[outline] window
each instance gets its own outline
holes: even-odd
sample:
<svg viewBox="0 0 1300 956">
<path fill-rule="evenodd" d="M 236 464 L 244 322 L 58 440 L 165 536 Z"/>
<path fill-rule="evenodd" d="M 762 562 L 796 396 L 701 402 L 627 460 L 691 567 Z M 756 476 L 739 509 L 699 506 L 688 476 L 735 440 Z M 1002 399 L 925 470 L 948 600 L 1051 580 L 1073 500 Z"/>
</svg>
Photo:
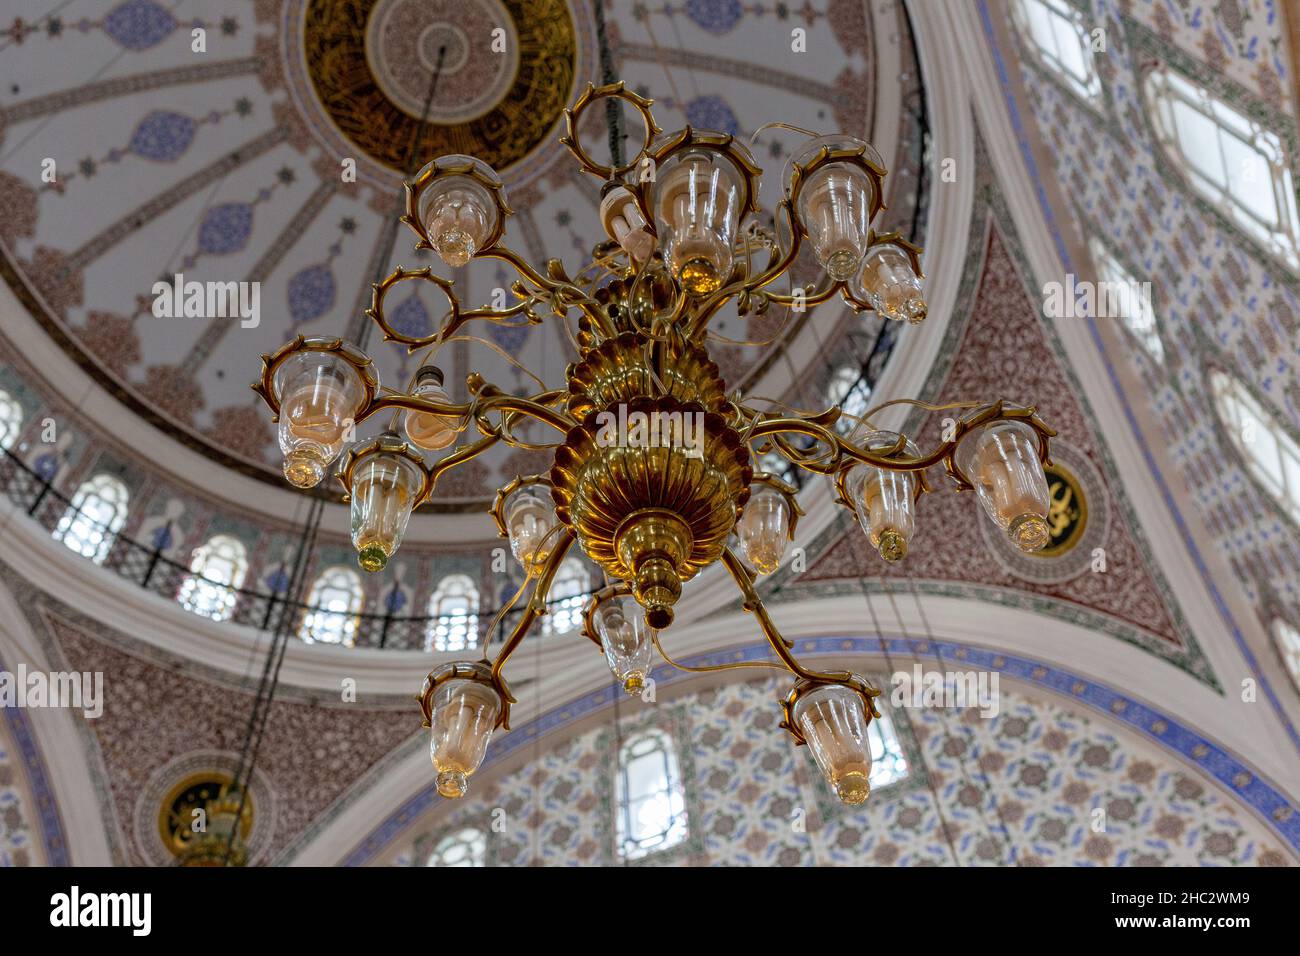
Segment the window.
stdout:
<svg viewBox="0 0 1300 956">
<path fill-rule="evenodd" d="M 653 729 L 637 735 L 624 742 L 619 751 L 616 797 L 617 814 L 616 829 L 619 853 L 625 859 L 634 860 L 681 843 L 687 837 L 687 823 L 682 782 L 671 738 L 663 730 Z"/>
<path fill-rule="evenodd" d="M 872 756 L 872 764 L 869 780 L 871 788 L 874 791 L 904 779 L 910 770 L 892 722 L 886 713 L 879 718 L 873 718 L 868 727 L 868 735 Z"/>
<path fill-rule="evenodd" d="M 827 393 L 827 399 L 830 404 L 842 406 L 843 415 L 836 423 L 836 430 L 847 436 L 859 426 L 859 417 L 868 412 L 871 393 L 871 387 L 862 371 L 855 367 L 846 366 L 837 370 L 832 376 Z"/>
<path fill-rule="evenodd" d="M 1101 84 L 1094 65 L 1090 30 L 1084 20 L 1084 14 L 1072 6 L 1068 0 L 1020 0 L 1012 8 L 1017 27 L 1034 46 L 1038 54 L 1072 91 L 1086 99 L 1093 100 L 1101 94 Z"/>
<path fill-rule="evenodd" d="M 1289 674 L 1297 689 L 1300 690 L 1300 631 L 1285 621 L 1278 619 L 1273 623 L 1273 634 L 1277 647 Z"/>
<path fill-rule="evenodd" d="M 1296 521 L 1300 521 L 1300 446 L 1249 393 L 1239 381 L 1220 371 L 1211 371 L 1210 383 L 1225 426 L 1253 475 Z"/>
<path fill-rule="evenodd" d="M 479 594 L 472 580 L 464 574 L 455 574 L 444 577 L 430 598 L 428 612 L 430 620 L 426 632 L 426 650 L 447 651 L 458 651 L 477 646 Z"/>
<path fill-rule="evenodd" d="M 101 564 L 109 552 L 114 537 L 122 528 L 126 520 L 129 494 L 124 484 L 117 478 L 107 474 L 99 474 L 84 482 L 75 493 L 71 505 L 61 518 L 53 534 L 54 538 L 61 541 L 72 550 Z"/>
<path fill-rule="evenodd" d="M 1127 271 L 1104 244 L 1094 237 L 1089 240 L 1090 251 L 1101 281 L 1108 286 L 1099 286 L 1095 307 L 1098 317 L 1118 317 L 1151 357 L 1162 364 L 1164 360 L 1163 348 L 1149 294 L 1150 283 L 1140 283 Z M 1109 289 L 1104 295 L 1102 289 Z"/>
<path fill-rule="evenodd" d="M 5 391 L 0 390 L 0 451 L 10 449 L 16 441 L 20 432 L 23 421 L 23 410 L 18 401 Z"/>
<path fill-rule="evenodd" d="M 300 636 L 304 641 L 351 645 L 355 638 L 363 596 L 361 580 L 356 572 L 344 566 L 333 566 L 322 571 L 312 586 L 307 602 L 309 609 L 301 621 Z"/>
<path fill-rule="evenodd" d="M 442 838 L 427 859 L 426 866 L 453 867 L 484 867 L 486 858 L 486 837 L 482 831 L 474 828 L 465 828 Z"/>
<path fill-rule="evenodd" d="M 248 568 L 246 549 L 240 541 L 228 535 L 217 535 L 195 550 L 190 567 L 190 574 L 184 579 L 177 599 L 186 610 L 220 622 L 229 619 L 234 610 L 237 590 L 241 587 Z"/>
<path fill-rule="evenodd" d="M 582 626 L 586 594 L 590 588 L 589 576 L 587 570 L 579 559 L 570 557 L 563 562 L 557 572 L 549 592 L 547 604 L 549 612 L 543 620 L 543 634 L 566 633 Z"/>
<path fill-rule="evenodd" d="M 1292 267 L 1300 265 L 1300 227 L 1289 161 L 1279 136 L 1195 84 L 1162 67 L 1149 73 L 1144 86 L 1159 143 L 1186 174 L 1194 188 L 1265 247 Z"/>
</svg>

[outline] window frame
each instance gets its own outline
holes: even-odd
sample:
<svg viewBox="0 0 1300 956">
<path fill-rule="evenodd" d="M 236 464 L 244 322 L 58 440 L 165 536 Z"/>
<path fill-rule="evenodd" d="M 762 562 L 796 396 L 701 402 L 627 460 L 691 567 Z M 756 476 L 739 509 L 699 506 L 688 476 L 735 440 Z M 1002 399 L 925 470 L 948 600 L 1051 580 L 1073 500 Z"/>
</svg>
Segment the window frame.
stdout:
<svg viewBox="0 0 1300 956">
<path fill-rule="evenodd" d="M 7 451 L 14 447 L 22 433 L 26 414 L 19 399 L 4 389 L 0 389 L 0 452 Z"/>
<path fill-rule="evenodd" d="M 449 652 L 475 649 L 478 645 L 480 595 L 476 582 L 466 573 L 453 573 L 444 576 L 430 596 L 427 607 L 428 620 L 425 635 L 425 650 L 435 652 Z M 452 610 L 444 613 L 442 603 L 462 599 L 466 605 L 465 611 Z M 461 636 L 459 642 L 451 639 L 459 632 Z"/>
<path fill-rule="evenodd" d="M 317 575 L 308 594 L 307 607 L 300 620 L 297 636 L 306 643 L 328 644 L 353 647 L 359 627 L 361 611 L 364 604 L 364 588 L 359 574 L 347 565 L 335 564 L 322 569 Z M 325 587 L 330 587 L 337 591 L 348 591 L 348 608 L 341 610 L 330 610 L 324 603 L 322 592 Z M 318 632 L 329 634 L 336 633 L 332 626 L 327 630 L 322 624 L 336 619 L 340 622 L 337 629 L 338 640 L 318 636 Z M 345 578 L 356 587 L 345 588 L 324 582 L 328 575 L 338 579 Z"/>
<path fill-rule="evenodd" d="M 1166 356 L 1159 323 L 1153 305 L 1144 302 L 1141 309 L 1145 314 L 1139 317 L 1126 314 L 1119 316 L 1126 331 L 1141 347 L 1144 353 L 1156 364 L 1161 367 L 1166 366 Z M 1088 240 L 1089 251 L 1097 272 L 1098 281 L 1126 284 L 1130 286 L 1142 284 L 1103 240 L 1093 234 Z M 1100 289 L 1095 299 L 1100 301 Z"/>
<path fill-rule="evenodd" d="M 233 615 L 239 591 L 248 572 L 249 564 L 246 545 L 234 535 L 220 533 L 211 536 L 193 552 L 189 571 L 178 590 L 176 599 L 185 610 L 218 622 L 227 620 Z M 228 576 L 223 569 L 215 575 L 209 572 L 209 563 L 215 561 L 224 563 L 230 568 Z"/>
<path fill-rule="evenodd" d="M 1260 489 L 1293 523 L 1300 524 L 1300 444 L 1263 403 L 1259 401 L 1241 379 L 1220 368 L 1211 368 L 1208 375 L 1215 413 L 1233 448 L 1241 458 L 1244 468 Z M 1262 462 L 1255 442 L 1248 442 L 1242 434 L 1246 423 L 1240 412 L 1249 414 L 1257 427 L 1261 427 L 1271 438 L 1277 457 L 1277 474 L 1272 474 Z"/>
<path fill-rule="evenodd" d="M 544 636 L 572 633 L 583 626 L 583 614 L 587 597 L 591 590 L 591 573 L 579 558 L 571 555 L 565 558 L 556 572 L 547 595 L 547 613 L 542 620 L 542 632 Z M 579 587 L 570 593 L 564 593 L 564 586 L 570 582 L 575 582 Z M 567 624 L 561 629 L 559 625 L 562 620 Z"/>
<path fill-rule="evenodd" d="M 1073 94 L 1093 105 L 1100 105 L 1103 98 L 1103 89 L 1091 43 L 1092 33 L 1084 23 L 1084 13 L 1066 0 L 1016 0 L 1012 5 L 1012 20 L 1025 43 L 1032 49 L 1041 65 L 1055 77 Z M 1033 4 L 1041 9 L 1056 22 L 1066 21 L 1065 25 L 1075 33 L 1086 73 L 1083 77 L 1076 75 L 1063 61 L 1060 50 L 1060 37 L 1052 26 L 1053 50 L 1046 49 L 1034 27 L 1033 18 L 1026 4 Z"/>
<path fill-rule="evenodd" d="M 465 826 L 445 831 L 432 840 L 432 848 L 416 857 L 417 862 L 423 855 L 422 865 L 426 867 L 471 867 L 480 868 L 488 866 L 488 841 L 486 832 L 479 827 Z M 453 863 L 435 862 L 435 859 L 446 855 L 447 851 L 459 846 L 469 846 L 468 863 L 457 862 Z M 465 839 L 467 834 L 471 835 L 469 839 Z"/>
<path fill-rule="evenodd" d="M 659 726 L 649 726 L 636 731 L 620 743 L 616 754 L 613 803 L 614 819 L 613 834 L 616 859 L 630 863 L 640 862 L 656 854 L 668 852 L 686 843 L 690 837 L 690 816 L 681 762 L 673 734 Z M 651 793 L 632 796 L 631 791 L 630 767 L 633 761 L 646 759 L 656 754 L 662 755 L 664 768 L 662 785 Z M 635 809 L 657 799 L 666 799 L 669 805 L 667 826 L 661 832 L 635 839 L 631 835 L 635 828 L 632 815 Z M 654 747 L 629 759 L 629 752 L 647 739 L 654 741 Z"/>
<path fill-rule="evenodd" d="M 120 478 L 108 472 L 100 472 L 81 482 L 52 533 L 53 538 L 75 552 L 101 565 L 110 552 L 117 535 L 125 524 L 128 515 L 131 495 L 128 487 Z M 91 500 L 107 504 L 112 511 L 106 520 L 87 515 L 87 503 Z M 114 490 L 117 501 L 111 500 L 101 493 L 105 488 Z M 98 541 L 89 541 L 91 534 L 98 535 Z"/>
</svg>

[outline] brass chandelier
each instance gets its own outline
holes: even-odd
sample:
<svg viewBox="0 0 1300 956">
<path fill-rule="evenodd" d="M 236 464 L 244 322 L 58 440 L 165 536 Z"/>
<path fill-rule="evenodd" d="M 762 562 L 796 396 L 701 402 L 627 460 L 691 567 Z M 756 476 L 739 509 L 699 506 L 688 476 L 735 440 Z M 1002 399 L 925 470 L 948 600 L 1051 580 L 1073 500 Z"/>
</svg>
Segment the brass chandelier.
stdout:
<svg viewBox="0 0 1300 956">
<path fill-rule="evenodd" d="M 405 225 L 452 269 L 475 259 L 502 259 L 518 272 L 510 307 L 462 309 L 450 281 L 424 269 L 396 271 L 374 286 L 369 316 L 388 340 L 413 351 L 435 350 L 474 320 L 516 327 L 558 320 L 578 353 L 561 386 L 524 397 L 505 393 L 476 373 L 467 376 L 469 402 L 451 401 L 438 368 L 425 364 L 403 392 L 381 386 L 369 357 L 345 340 L 298 337 L 264 359 L 257 390 L 277 421 L 286 477 L 295 487 L 315 487 L 336 461 L 361 568 L 378 572 L 398 548 L 413 510 L 428 501 L 440 475 L 498 444 L 553 452 L 550 473 L 517 477 L 498 491 L 490 513 L 526 573 L 524 584 L 496 621 L 530 589 L 520 618 L 493 660 L 446 664 L 427 675 L 419 696 L 441 795 L 463 796 L 496 728 L 509 729 L 511 694 L 502 669 L 540 615 L 559 566 L 576 542 L 608 579 L 586 607 L 583 629 L 629 694 L 642 690 L 656 653 L 674 665 L 659 643 L 686 581 L 719 561 L 731 574 L 781 666 L 794 676 L 781 723 L 798 744 L 807 744 L 840 800 L 857 804 L 868 796 L 871 754 L 867 731 L 879 692 L 859 674 L 807 669 L 776 628 L 755 588 L 756 576 L 777 570 L 800 513 L 793 485 L 754 468 L 756 457 L 775 451 L 794 465 L 833 480 L 839 504 L 852 512 L 882 559 L 896 562 L 907 554 L 927 469 L 941 462 L 959 491 L 973 489 L 987 515 L 1027 552 L 1048 539 L 1048 427 L 1030 407 L 997 400 L 952 403 L 962 414 L 938 446 L 923 453 L 906 435 L 875 429 L 867 411 L 846 439 L 834 427 L 845 414 L 839 406 L 811 415 L 769 401 L 765 411 L 728 392 L 708 349 L 710 320 L 729 301 L 743 314 L 763 313 L 772 303 L 799 311 L 840 295 L 850 308 L 916 324 L 926 318 L 919 249 L 896 233 L 876 234 L 871 225 L 883 206 L 885 169 L 871 145 L 847 135 L 810 136 L 794 154 L 772 233 L 755 226 L 760 170 L 746 146 L 732 136 L 688 127 L 666 136 L 653 118 L 650 101 L 614 83 L 586 89 L 566 115 L 565 145 L 584 171 L 604 180 L 600 216 L 607 235 L 574 279 L 556 258 L 540 272 L 502 242 L 510 211 L 501 178 L 483 162 L 465 155 L 440 156 L 406 183 Z M 597 164 L 577 139 L 580 115 L 600 100 L 628 103 L 643 120 L 644 142 L 629 163 Z M 410 281 L 431 283 L 445 294 L 450 308 L 436 333 L 415 338 L 390 324 L 383 304 L 393 286 Z M 768 288 L 793 265 L 806 239 L 826 274 L 816 285 L 782 294 Z M 352 427 L 390 409 L 393 425 L 376 438 L 353 443 Z M 515 431 L 529 421 L 550 425 L 561 437 L 548 445 L 527 441 Z M 424 454 L 452 449 L 431 463 Z"/>
</svg>

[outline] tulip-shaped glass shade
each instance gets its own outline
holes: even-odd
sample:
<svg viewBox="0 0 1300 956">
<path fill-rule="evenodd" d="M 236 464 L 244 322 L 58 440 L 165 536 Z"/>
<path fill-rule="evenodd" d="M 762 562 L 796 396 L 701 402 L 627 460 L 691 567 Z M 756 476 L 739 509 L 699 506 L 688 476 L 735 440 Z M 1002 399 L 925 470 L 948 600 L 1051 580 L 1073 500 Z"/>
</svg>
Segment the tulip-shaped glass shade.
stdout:
<svg viewBox="0 0 1300 956">
<path fill-rule="evenodd" d="M 741 181 L 739 173 L 728 159 L 707 150 L 687 150 L 669 158 L 659 171 L 654 191 L 654 204 L 658 233 L 664 243 L 664 252 L 671 270 L 689 296 L 702 296 L 717 291 L 726 279 L 732 264 L 732 248 L 740 219 Z"/>
<path fill-rule="evenodd" d="M 424 475 L 412 460 L 395 454 L 381 452 L 363 457 L 353 468 L 351 495 L 351 539 L 358 553 L 358 562 L 365 571 L 381 571 L 400 544 L 424 480 Z"/>
<path fill-rule="evenodd" d="M 468 779 L 480 766 L 501 711 L 501 700 L 494 688 L 478 681 L 453 679 L 437 687 L 431 709 L 431 759 L 437 774 L 437 788 L 442 797 L 457 798 L 467 793 Z"/>
<path fill-rule="evenodd" d="M 597 634 L 611 670 L 628 694 L 637 694 L 643 689 L 651 668 L 653 646 L 650 633 L 637 606 L 626 599 L 614 598 L 601 603 L 593 616 Z"/>
<path fill-rule="evenodd" d="M 826 685 L 812 690 L 798 699 L 792 715 L 799 731 L 807 742 L 820 769 L 842 802 L 852 805 L 863 803 L 870 791 L 869 780 L 872 760 L 864 698 L 855 691 L 841 685 Z"/>
<path fill-rule="evenodd" d="M 410 410 L 405 414 L 404 427 L 408 439 L 415 445 L 425 450 L 438 451 L 454 443 L 463 426 L 459 417 L 452 415 L 439 415 L 428 412 Z M 425 366 L 418 371 L 414 394 L 422 398 L 447 403 L 451 401 L 443 386 L 443 374 L 436 366 Z"/>
<path fill-rule="evenodd" d="M 883 559 L 890 562 L 904 559 L 915 528 L 915 500 L 919 478 L 915 472 L 893 471 L 873 465 L 860 463 L 854 466 L 846 481 L 846 488 L 862 529 Z M 853 440 L 869 450 L 879 451 L 893 448 L 899 437 L 897 433 L 884 431 L 869 431 Z M 919 451 L 911 441 L 907 441 L 901 454 L 911 458 L 919 457 Z"/>
<path fill-rule="evenodd" d="M 342 450 L 364 399 L 363 383 L 355 368 L 334 353 L 313 350 L 299 352 L 284 362 L 276 372 L 274 386 L 280 402 L 278 440 L 284 457 L 283 470 L 289 482 L 298 488 L 309 488 L 318 484 Z"/>
<path fill-rule="evenodd" d="M 890 243 L 881 243 L 873 246 L 867 250 L 854 294 L 859 299 L 867 302 L 881 315 L 891 320 L 918 323 L 924 320 L 928 311 L 922 292 L 921 281 L 913 270 L 911 260 L 904 250 Z"/>
<path fill-rule="evenodd" d="M 861 167 L 843 161 L 830 163 L 815 170 L 801 186 L 798 197 L 798 214 L 811 239 L 817 259 L 831 278 L 837 281 L 848 281 L 858 274 L 868 247 L 874 185 Z M 818 137 L 802 147 L 792 159 L 797 165 L 807 165 L 821 149 L 861 148 L 861 141 L 846 137 Z"/>
<path fill-rule="evenodd" d="M 466 175 L 449 175 L 432 180 L 419 197 L 418 214 L 436 253 L 450 267 L 464 266 L 481 248 L 497 227 L 499 214 L 497 204 L 489 189 L 477 180 Z M 479 160 L 463 155 L 443 156 L 430 165 L 441 166 L 471 164 L 486 178 L 495 182 L 498 178 L 491 167 Z"/>
<path fill-rule="evenodd" d="M 548 486 L 540 484 L 522 486 L 510 495 L 505 503 L 503 511 L 512 552 L 526 571 L 546 561 L 554 542 L 554 536 L 547 537 L 558 521 L 554 511 Z"/>
<path fill-rule="evenodd" d="M 736 534 L 747 562 L 761 574 L 770 574 L 777 570 L 789 541 L 791 511 L 789 502 L 783 494 L 771 486 L 763 483 L 756 483 L 751 486 L 750 497 L 737 524 Z"/>
<path fill-rule="evenodd" d="M 1050 538 L 1047 516 L 1049 511 L 1049 492 L 1034 430 L 1022 422 L 997 420 L 963 439 L 956 451 L 955 463 L 973 484 L 984 510 L 1021 550 L 1031 552 L 1041 549 Z"/>
</svg>

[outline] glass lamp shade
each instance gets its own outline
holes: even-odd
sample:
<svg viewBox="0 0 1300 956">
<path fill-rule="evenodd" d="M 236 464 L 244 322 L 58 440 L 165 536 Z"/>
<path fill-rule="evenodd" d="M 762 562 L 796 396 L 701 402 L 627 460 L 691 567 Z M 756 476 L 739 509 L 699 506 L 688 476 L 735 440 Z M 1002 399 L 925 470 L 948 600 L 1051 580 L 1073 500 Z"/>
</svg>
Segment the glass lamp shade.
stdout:
<svg viewBox="0 0 1300 956">
<path fill-rule="evenodd" d="M 539 484 L 522 486 L 510 495 L 503 507 L 508 536 L 514 556 L 526 570 L 543 563 L 548 558 L 552 539 L 547 537 L 558 520 L 554 512 L 548 486 Z"/>
<path fill-rule="evenodd" d="M 812 690 L 797 700 L 792 715 L 799 731 L 807 742 L 821 771 L 842 802 L 852 805 L 863 803 L 870 792 L 869 782 L 872 760 L 864 699 L 855 690 L 839 685 L 825 685 Z"/>
<path fill-rule="evenodd" d="M 927 311 L 920 280 L 913 270 L 911 260 L 904 250 L 890 243 L 883 243 L 871 247 L 867 250 L 854 294 L 862 301 L 868 302 L 879 314 L 891 320 L 918 323 L 925 319 Z"/>
<path fill-rule="evenodd" d="M 650 672 L 653 647 L 649 630 L 635 606 L 625 599 L 616 598 L 603 602 L 594 615 L 595 627 L 611 671 L 628 694 L 636 694 L 641 691 Z"/>
<path fill-rule="evenodd" d="M 657 228 L 670 269 L 688 295 L 701 296 L 715 292 L 723 285 L 731 268 L 734 243 L 741 213 L 741 177 L 729 159 L 707 150 L 687 150 L 670 157 L 658 171 L 653 197 Z"/>
<path fill-rule="evenodd" d="M 427 412 L 411 410 L 406 413 L 404 420 L 404 430 L 411 443 L 425 450 L 436 451 L 447 447 L 454 443 L 463 425 L 457 416 L 438 415 Z M 449 403 L 451 400 L 444 388 L 442 372 L 437 367 L 427 366 L 419 371 L 414 395 L 431 400 Z"/>
<path fill-rule="evenodd" d="M 419 197 L 418 215 L 437 254 L 449 267 L 462 267 L 481 249 L 498 225 L 498 205 L 486 186 L 467 175 L 449 175 L 432 180 Z M 486 163 L 468 156 L 456 154 L 442 157 L 430 164 L 439 166 L 471 164 L 489 180 L 497 180 L 495 172 Z"/>
<path fill-rule="evenodd" d="M 468 791 L 468 779 L 480 766 L 501 711 L 501 700 L 494 688 L 481 682 L 463 679 L 452 679 L 436 688 L 431 709 L 431 732 L 430 749 L 432 762 L 437 774 L 437 789 L 442 796 L 453 799 L 463 796 Z"/>
<path fill-rule="evenodd" d="M 845 484 L 862 530 L 885 561 L 898 561 L 905 557 L 915 529 L 915 500 L 918 478 L 915 473 L 893 471 L 873 465 L 861 463 L 854 466 Z M 897 433 L 885 431 L 870 431 L 856 439 L 856 443 L 870 450 L 887 450 L 893 447 L 899 437 Z M 919 457 L 919 451 L 911 441 L 906 441 L 903 453 L 909 457 Z"/>
<path fill-rule="evenodd" d="M 810 237 L 817 260 L 835 281 L 849 281 L 859 272 L 868 248 L 874 186 L 862 168 L 845 162 L 833 162 L 814 171 L 801 186 L 798 199 L 799 217 Z M 795 164 L 806 165 L 822 149 L 861 148 L 861 141 L 846 137 L 819 137 L 804 145 L 792 159 Z"/>
<path fill-rule="evenodd" d="M 381 571 L 398 548 L 407 527 L 412 509 L 422 488 L 424 476 L 414 462 L 398 455 L 382 452 L 364 457 L 353 469 L 351 495 L 351 539 L 358 553 L 358 562 L 365 571 Z"/>
<path fill-rule="evenodd" d="M 299 488 L 312 488 L 324 478 L 329 466 L 336 460 L 350 436 L 352 426 L 364 400 L 364 388 L 360 377 L 353 366 L 336 354 L 320 351 L 303 351 L 292 356 L 277 370 L 274 383 L 280 403 L 278 441 L 284 457 L 283 472 L 290 483 Z"/>
<path fill-rule="evenodd" d="M 752 484 L 750 497 L 737 524 L 736 535 L 747 562 L 761 574 L 770 574 L 777 570 L 789 541 L 791 511 L 789 502 L 778 490 L 765 483 Z"/>
<path fill-rule="evenodd" d="M 963 439 L 956 451 L 955 462 L 975 487 L 979 499 L 986 513 L 1022 551 L 1031 552 L 1043 548 L 1050 536 L 1047 518 L 1049 507 L 1049 492 L 1034 430 L 1022 422 L 998 421 L 987 425 Z"/>
</svg>

